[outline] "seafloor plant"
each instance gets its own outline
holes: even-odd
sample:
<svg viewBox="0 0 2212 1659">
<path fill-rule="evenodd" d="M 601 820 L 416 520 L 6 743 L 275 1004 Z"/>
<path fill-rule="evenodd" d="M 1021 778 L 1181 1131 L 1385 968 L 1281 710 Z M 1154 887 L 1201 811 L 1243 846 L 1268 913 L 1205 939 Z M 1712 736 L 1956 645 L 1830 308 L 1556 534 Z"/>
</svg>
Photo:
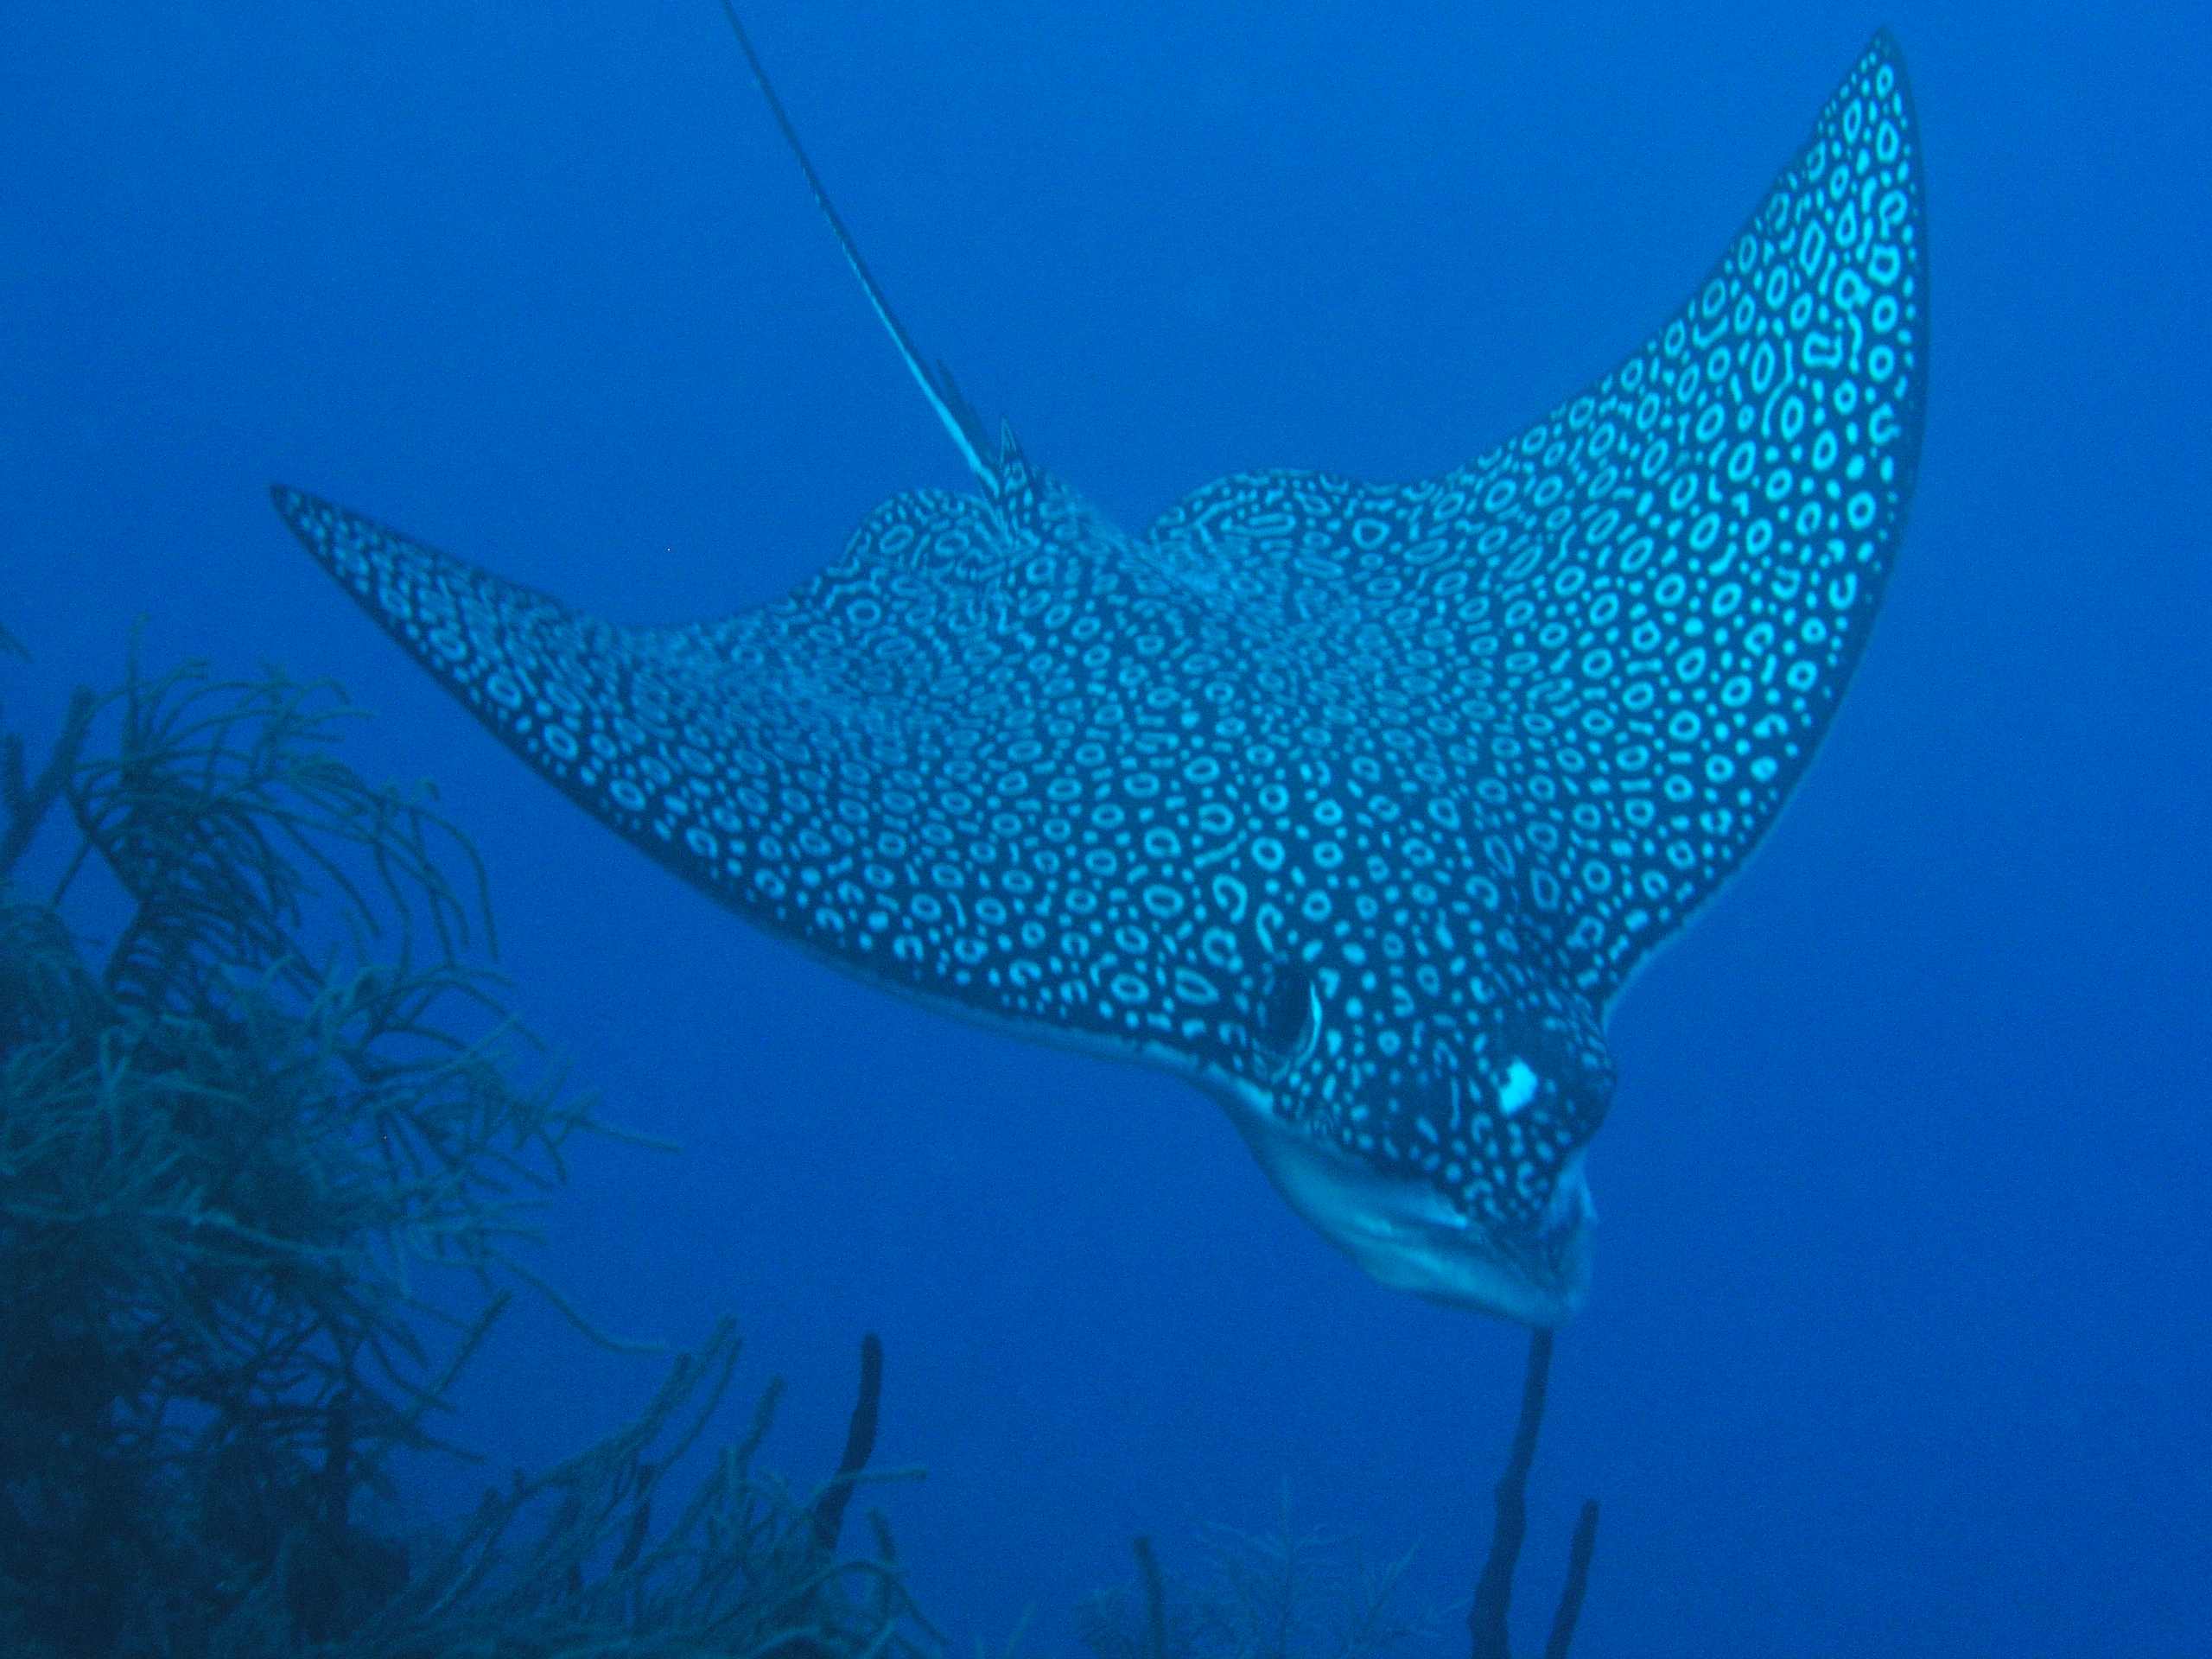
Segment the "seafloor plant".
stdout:
<svg viewBox="0 0 2212 1659">
<path fill-rule="evenodd" d="M 1137 1584 L 1096 1593 L 1077 1611 L 1077 1634 L 1097 1659 L 1377 1659 L 1402 1650 L 1433 1651 L 1443 1620 L 1402 1610 L 1402 1581 L 1412 1553 L 1378 1564 L 1367 1561 L 1351 1539 L 1292 1524 L 1287 1497 L 1271 1529 L 1255 1534 L 1214 1524 L 1197 1540 L 1195 1571 L 1168 1573 L 1148 1538 L 1136 1541 Z"/>
<path fill-rule="evenodd" d="M 559 1300 L 513 1254 L 572 1135 L 601 1127 L 531 1056 L 498 980 L 465 954 L 491 927 L 474 852 L 428 803 L 365 784 L 331 749 L 347 710 L 333 692 L 284 680 L 218 681 L 196 666 L 149 678 L 133 658 L 120 691 L 73 699 L 53 748 L 34 772 L 19 735 L 0 731 L 0 1651 L 34 1656 L 329 1655 L 330 1659 L 796 1653 L 815 1659 L 899 1649 L 920 1630 L 879 1523 L 872 1554 L 840 1555 L 841 1517 L 871 1447 L 881 1354 L 870 1338 L 852 1442 L 836 1477 L 809 1503 L 754 1466 L 776 1391 L 680 1503 L 654 1508 L 671 1471 L 709 1427 L 739 1352 L 728 1325 L 682 1359 L 639 1421 L 549 1473 L 494 1488 L 466 1524 L 439 1537 L 385 1519 L 397 1453 L 448 1451 L 437 1423 L 449 1389 L 520 1280 Z"/>
<path fill-rule="evenodd" d="M 1133 1541 L 1137 1583 L 1096 1593 L 1078 1611 L 1077 1632 L 1097 1659 L 1382 1659 L 1407 1647 L 1433 1650 L 1442 1620 L 1407 1611 L 1399 1603 L 1402 1581 L 1412 1554 L 1375 1566 L 1346 1537 L 1292 1528 L 1287 1497 L 1274 1529 L 1257 1535 L 1215 1525 L 1200 1536 L 1198 1572 L 1170 1578 L 1147 1536 Z M 1508 1617 L 1526 1524 L 1526 1488 L 1547 1400 L 1553 1337 L 1541 1329 L 1531 1338 L 1514 1440 L 1494 1491 L 1495 1515 L 1492 1535 L 1465 1618 L 1473 1659 L 1512 1659 Z M 1548 1630 L 1543 1659 L 1567 1659 L 1586 1588 L 1597 1532 L 1599 1505 L 1584 1503 L 1571 1541 L 1567 1575 Z"/>
</svg>

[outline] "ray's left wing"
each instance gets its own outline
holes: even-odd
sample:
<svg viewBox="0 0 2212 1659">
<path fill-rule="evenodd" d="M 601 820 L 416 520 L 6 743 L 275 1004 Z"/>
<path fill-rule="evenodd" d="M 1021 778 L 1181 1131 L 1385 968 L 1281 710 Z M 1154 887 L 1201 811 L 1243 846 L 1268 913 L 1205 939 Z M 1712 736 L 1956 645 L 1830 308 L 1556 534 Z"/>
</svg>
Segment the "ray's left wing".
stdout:
<svg viewBox="0 0 2212 1659">
<path fill-rule="evenodd" d="M 1065 657 L 1037 652 L 1033 631 L 1011 626 L 1009 589 L 1025 582 L 1028 596 L 1075 592 L 1118 546 L 1010 536 L 1005 510 L 1025 472 L 1009 451 L 1000 502 L 927 490 L 893 497 L 870 513 L 836 563 L 782 601 L 714 622 L 677 627 L 625 627 L 467 563 L 305 493 L 278 486 L 276 509 L 305 546 L 384 629 L 537 772 L 626 839 L 758 925 L 868 979 L 946 1009 L 1077 1046 L 1135 1053 L 1172 1035 L 1164 995 L 1132 995 L 1131 955 L 1100 941 L 1113 927 L 1096 899 L 1109 884 L 1083 879 L 1050 766 L 1094 740 L 1126 753 L 1147 742 L 1141 726 L 1074 682 Z M 1125 880 L 1112 887 L 1133 910 L 1139 900 Z"/>
</svg>

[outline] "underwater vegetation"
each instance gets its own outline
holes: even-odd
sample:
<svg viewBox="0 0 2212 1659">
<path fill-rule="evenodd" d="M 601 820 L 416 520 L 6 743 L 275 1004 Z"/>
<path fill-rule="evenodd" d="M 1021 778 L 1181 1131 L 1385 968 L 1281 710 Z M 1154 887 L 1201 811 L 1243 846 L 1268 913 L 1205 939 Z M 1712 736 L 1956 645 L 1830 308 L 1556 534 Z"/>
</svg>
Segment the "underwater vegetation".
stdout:
<svg viewBox="0 0 2212 1659">
<path fill-rule="evenodd" d="M 1441 1620 L 1401 1608 L 1400 1583 L 1413 1558 L 1411 1552 L 1377 1563 L 1363 1557 L 1353 1539 L 1293 1524 L 1287 1498 L 1272 1529 L 1257 1535 L 1217 1525 L 1207 1528 L 1195 1543 L 1195 1570 L 1168 1575 L 1147 1538 L 1135 1544 L 1138 1584 L 1097 1592 L 1077 1611 L 1077 1633 L 1097 1659 L 1157 1659 L 1157 1656 L 1211 1656 L 1221 1659 L 1269 1659 L 1270 1656 L 1300 1655 L 1307 1659 L 1366 1659 L 1413 1647 L 1433 1651 Z"/>
<path fill-rule="evenodd" d="M 1294 1529 L 1286 1499 L 1274 1529 L 1257 1535 L 1216 1525 L 1199 1539 L 1200 1572 L 1169 1580 L 1148 1537 L 1133 1541 L 1138 1583 L 1095 1594 L 1078 1611 L 1078 1633 L 1097 1659 L 1373 1659 L 1408 1646 L 1432 1652 L 1439 1647 L 1442 1618 L 1405 1611 L 1395 1600 L 1412 1553 L 1377 1565 L 1367 1560 L 1352 1540 L 1324 1531 Z M 1507 1462 L 1495 1485 L 1493 1532 L 1465 1619 L 1473 1659 L 1512 1659 L 1510 1618 L 1515 1578 L 1526 1530 L 1526 1492 L 1548 1396 L 1554 1333 L 1541 1329 L 1531 1332 L 1520 1407 Z M 1599 1505 L 1586 1500 L 1573 1528 L 1563 1584 L 1548 1630 L 1543 1659 L 1567 1659 L 1587 1587 L 1597 1535 Z"/>
<path fill-rule="evenodd" d="M 328 1659 L 633 1659 L 684 1655 L 899 1656 L 944 1649 L 910 1596 L 880 1515 L 861 1551 L 842 1547 L 849 1500 L 871 1474 L 885 1357 L 872 1332 L 861 1341 L 857 1402 L 835 1472 L 806 1496 L 759 1463 L 781 1389 L 771 1382 L 735 1441 L 707 1452 L 741 1347 L 729 1319 L 679 1357 L 638 1418 L 552 1469 L 491 1485 L 471 1516 L 438 1529 L 406 1516 L 397 1466 L 406 1455 L 469 1457 L 442 1428 L 454 1387 L 518 1289 L 549 1298 L 590 1338 L 608 1341 L 518 1255 L 577 1135 L 617 1134 L 562 1084 L 480 957 L 493 944 L 485 870 L 433 800 L 366 782 L 334 752 L 353 711 L 338 691 L 281 676 L 227 681 L 196 664 L 149 676 L 132 651 L 118 690 L 77 693 L 37 764 L 0 707 L 0 1649 L 16 1659 L 318 1654 Z M 1080 1609 L 1077 1632 L 1100 1659 L 1368 1659 L 1411 1645 L 1433 1651 L 1436 1625 L 1395 1605 L 1408 1557 L 1370 1568 L 1344 1540 L 1290 1528 L 1266 1535 L 1213 1529 L 1198 1541 L 1197 1571 L 1169 1576 L 1147 1538 L 1135 1542 L 1138 1580 Z M 1497 1528 L 1468 1621 L 1477 1659 L 1499 1659 L 1552 1338 L 1536 1332 L 1514 1452 L 1497 1489 Z M 1594 1539 L 1595 1506 L 1586 1507 L 1548 1655 L 1565 1656 Z"/>
<path fill-rule="evenodd" d="M 852 1438 L 832 1479 L 809 1501 L 755 1462 L 777 1403 L 772 1383 L 743 1434 L 677 1496 L 668 1477 L 710 1427 L 740 1353 L 728 1321 L 679 1359 L 638 1419 L 553 1469 L 493 1486 L 467 1520 L 440 1533 L 393 1517 L 397 1457 L 461 1452 L 440 1433 L 448 1395 L 518 1285 L 560 1299 L 515 1256 L 536 1204 L 559 1185 L 569 1137 L 604 1129 L 535 1056 L 494 976 L 467 956 L 492 926 L 474 854 L 431 804 L 363 781 L 332 748 L 351 712 L 334 692 L 279 677 L 226 682 L 195 666 L 149 677 L 134 656 L 120 690 L 73 698 L 57 740 L 34 768 L 20 734 L 0 728 L 0 1649 L 22 1659 L 112 1656 L 600 1656 L 898 1654 L 924 1634 L 880 1524 L 864 1552 L 840 1551 L 843 1510 L 872 1449 L 882 1355 L 869 1338 Z"/>
</svg>

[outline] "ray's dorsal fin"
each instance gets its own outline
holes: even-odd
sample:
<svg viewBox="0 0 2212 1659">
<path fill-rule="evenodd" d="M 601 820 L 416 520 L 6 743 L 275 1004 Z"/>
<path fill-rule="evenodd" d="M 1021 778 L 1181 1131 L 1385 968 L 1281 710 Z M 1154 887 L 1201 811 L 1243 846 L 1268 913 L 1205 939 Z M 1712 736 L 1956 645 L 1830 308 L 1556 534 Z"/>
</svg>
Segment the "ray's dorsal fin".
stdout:
<svg viewBox="0 0 2212 1659">
<path fill-rule="evenodd" d="M 769 110 L 804 175 L 814 200 L 830 228 L 847 262 L 915 380 L 973 474 L 987 489 L 995 485 L 996 473 L 985 457 L 985 439 L 981 422 L 941 361 L 931 367 L 889 302 L 830 199 L 731 1 L 721 0 L 721 9 Z"/>
</svg>

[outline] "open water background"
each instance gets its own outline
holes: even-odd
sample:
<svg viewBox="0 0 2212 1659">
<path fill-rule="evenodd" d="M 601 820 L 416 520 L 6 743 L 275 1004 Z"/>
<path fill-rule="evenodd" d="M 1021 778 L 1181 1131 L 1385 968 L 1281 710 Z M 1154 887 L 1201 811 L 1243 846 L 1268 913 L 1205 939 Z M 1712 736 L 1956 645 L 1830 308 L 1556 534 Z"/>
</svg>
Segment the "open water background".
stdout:
<svg viewBox="0 0 2212 1659">
<path fill-rule="evenodd" d="M 1576 1503 L 1605 1507 L 1581 1653 L 2189 1655 L 2212 1652 L 2212 1264 L 2207 1012 L 2208 648 L 2205 21 L 2191 7 L 1569 5 L 759 2 L 750 22 L 844 213 L 917 335 L 1044 461 L 1133 524 L 1210 476 L 1260 464 L 1404 478 L 1471 456 L 1616 362 L 1701 278 L 1878 22 L 1897 29 L 1914 75 L 1930 175 L 1936 359 L 1918 502 L 1882 625 L 1821 758 L 1758 859 L 1624 999 L 1611 1026 L 1622 1087 L 1591 1163 L 1604 1223 L 1595 1295 L 1560 1344 L 1522 1599 L 1547 1608 Z M 886 1497 L 918 1595 L 963 1649 L 1001 1643 L 1032 1608 L 1028 1652 L 1070 1651 L 1075 1601 L 1128 1575 L 1133 1533 L 1188 1568 L 1203 1522 L 1322 1523 L 1416 1557 L 1414 1603 L 1465 1595 L 1518 1384 L 1520 1332 L 1380 1291 L 1290 1214 L 1216 1110 L 1179 1083 L 950 1024 L 861 988 L 750 932 L 564 805 L 409 665 L 296 550 L 263 493 L 281 477 L 616 618 L 685 620 L 772 597 L 825 563 L 881 495 L 962 474 L 849 279 L 708 0 L 112 4 L 16 9 L 0 61 L 0 620 L 37 653 L 8 678 L 10 715 L 36 725 L 78 679 L 113 680 L 130 618 L 148 618 L 148 652 L 337 677 L 379 715 L 347 751 L 370 773 L 434 779 L 488 856 L 520 1001 L 620 1118 L 686 1142 L 682 1160 L 587 1148 L 540 1265 L 611 1325 L 685 1342 L 729 1308 L 748 1332 L 747 1381 L 791 1380 L 772 1460 L 806 1481 L 835 1457 L 864 1327 L 889 1349 L 882 1459 L 932 1471 Z M 658 1373 L 526 1314 L 475 1373 L 457 1430 L 505 1465 L 543 1465 L 628 1414 Z M 473 1476 L 425 1478 L 428 1502 L 462 1502 Z"/>
</svg>

